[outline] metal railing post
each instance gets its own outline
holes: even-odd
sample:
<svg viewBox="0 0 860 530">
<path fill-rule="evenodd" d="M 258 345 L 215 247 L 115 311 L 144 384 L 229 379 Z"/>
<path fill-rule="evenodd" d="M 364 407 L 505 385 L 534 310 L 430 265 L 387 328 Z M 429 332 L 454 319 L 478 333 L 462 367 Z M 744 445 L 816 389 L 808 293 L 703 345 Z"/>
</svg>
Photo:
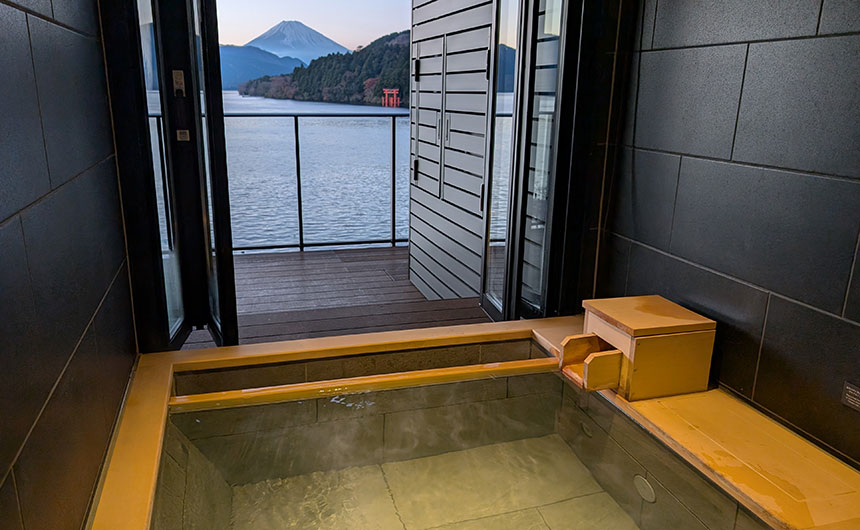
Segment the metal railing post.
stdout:
<svg viewBox="0 0 860 530">
<path fill-rule="evenodd" d="M 301 171 L 300 152 L 299 129 L 299 125 L 298 116 L 293 116 L 294 126 L 294 135 L 296 174 L 297 193 L 298 213 L 298 224 L 299 246 L 300 251 L 304 251 L 303 215 L 302 200 Z"/>
<path fill-rule="evenodd" d="M 396 247 L 396 117 L 392 115 L 390 119 L 391 121 L 391 246 Z"/>
</svg>

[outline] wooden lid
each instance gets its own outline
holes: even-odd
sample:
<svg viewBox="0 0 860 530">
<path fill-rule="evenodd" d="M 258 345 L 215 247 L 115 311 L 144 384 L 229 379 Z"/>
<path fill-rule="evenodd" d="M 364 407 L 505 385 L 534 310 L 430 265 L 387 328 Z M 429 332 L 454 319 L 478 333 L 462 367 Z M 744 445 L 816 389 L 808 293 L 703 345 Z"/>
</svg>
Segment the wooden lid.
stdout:
<svg viewBox="0 0 860 530">
<path fill-rule="evenodd" d="M 582 306 L 610 324 L 635 337 L 643 336 L 715 329 L 716 322 L 684 308 L 658 295 L 584 300 Z"/>
</svg>

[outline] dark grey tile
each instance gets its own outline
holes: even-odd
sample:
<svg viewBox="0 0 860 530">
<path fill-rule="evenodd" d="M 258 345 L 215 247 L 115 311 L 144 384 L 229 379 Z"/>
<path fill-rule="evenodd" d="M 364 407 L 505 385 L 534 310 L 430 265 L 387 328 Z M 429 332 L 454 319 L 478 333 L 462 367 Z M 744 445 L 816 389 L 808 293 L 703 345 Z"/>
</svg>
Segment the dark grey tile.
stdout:
<svg viewBox="0 0 860 530">
<path fill-rule="evenodd" d="M 215 466 L 191 444 L 189 448 L 187 465 L 185 475 L 185 492 L 183 506 L 183 514 L 181 528 L 191 530 L 230 530 L 231 526 L 230 522 L 232 498 L 232 490 Z"/>
<path fill-rule="evenodd" d="M 162 453 L 152 512 L 152 518 L 150 530 L 170 530 L 182 528 L 182 523 L 185 494 L 186 471 L 174 459 Z"/>
<path fill-rule="evenodd" d="M 622 123 L 621 145 L 630 146 L 634 144 L 635 122 L 636 109 L 638 85 L 639 65 L 641 58 L 641 53 L 633 53 L 628 66 L 629 70 L 627 84 L 625 88 L 626 94 L 625 94 Z"/>
<path fill-rule="evenodd" d="M 608 235 L 601 244 L 597 291 L 597 297 L 617 297 L 624 296 L 626 291 L 629 257 L 631 242 L 614 235 Z"/>
<path fill-rule="evenodd" d="M 587 230 L 584 234 L 584 239 L 581 247 L 583 252 L 579 258 L 579 264 L 578 277 L 576 280 L 576 288 L 578 293 L 583 293 L 580 298 L 592 298 L 595 287 L 595 271 L 599 263 L 596 263 L 597 253 L 600 250 L 597 248 L 598 232 L 597 228 Z M 570 304 L 568 300 L 568 313 L 575 313 L 581 310 L 581 305 L 577 304 Z"/>
<path fill-rule="evenodd" d="M 860 3 L 855 0 L 824 0 L 822 10 L 819 28 L 819 34 L 823 34 L 849 32 L 855 32 L 860 31 Z"/>
<path fill-rule="evenodd" d="M 112 428 L 127 387 L 137 351 L 132 320 L 130 293 L 126 266 L 123 266 L 117 275 L 94 320 L 94 328 L 99 354 L 102 364 L 103 383 L 101 387 L 104 401 L 107 428 Z"/>
<path fill-rule="evenodd" d="M 558 433 L 570 446 L 579 458 L 589 469 L 598 483 L 606 490 L 638 525 L 640 518 L 640 512 L 644 503 L 635 488 L 633 479 L 636 474 L 644 475 L 647 471 L 611 438 L 600 426 L 574 404 L 573 400 L 564 398 L 558 416 Z"/>
<path fill-rule="evenodd" d="M 50 190 L 50 186 L 39 112 L 26 18 L 25 13 L 0 3 L 0 34 L 4 35 L 0 43 L 0 87 L 0 115 L 4 116 L 0 122 L 0 136 L 2 143 L 0 150 L 0 222 Z"/>
<path fill-rule="evenodd" d="M 788 0 L 777 2 L 765 0 L 724 0 L 717 2 L 658 2 L 654 40 L 654 48 L 688 46 L 803 36 L 815 34 L 820 3 L 820 0 Z"/>
<path fill-rule="evenodd" d="M 754 397 L 755 401 L 805 431 L 860 462 L 860 414 L 841 403 L 841 395 L 845 380 L 860 384 L 857 353 L 860 342 L 860 326 L 835 318 L 781 298 L 773 296 L 770 305 Z"/>
<path fill-rule="evenodd" d="M 639 43 L 640 49 L 645 50 L 651 49 L 654 35 L 654 26 L 657 9 L 657 0 L 644 0 L 642 7 L 642 18 Z"/>
<path fill-rule="evenodd" d="M 552 394 L 532 394 L 512 398 L 457 404 L 416 410 L 389 413 L 385 415 L 384 456 L 385 461 L 406 460 L 491 444 L 552 434 L 555 430 L 555 418 L 560 400 Z"/>
<path fill-rule="evenodd" d="M 31 10 L 44 15 L 51 16 L 52 12 L 51 0 L 10 0 L 11 4 L 19 6 L 23 8 Z"/>
<path fill-rule="evenodd" d="M 672 253 L 832 312 L 841 313 L 856 244 L 860 207 L 860 182 L 811 176 L 803 174 L 738 165 L 730 163 L 685 158 L 682 163 L 671 247 Z"/>
<path fill-rule="evenodd" d="M 100 394 L 97 390 L 102 381 L 101 365 L 93 332 L 87 332 L 29 438 L 14 468 L 17 481 L 21 506 L 25 527 L 29 529 L 78 530 L 82 525 L 106 449 L 108 438 Z"/>
<path fill-rule="evenodd" d="M 44 349 L 43 337 L 40 331 L 40 322 L 36 314 L 20 220 L 16 217 L 0 226 L 0 262 L 2 269 L 0 276 L 0 336 L 3 342 L 0 352 L 0 443 L 0 476 L 4 475 L 11 465 L 17 453 L 56 379 L 58 369 L 72 351 L 58 352 Z M 47 364 L 55 369 L 46 370 L 43 364 Z M 34 352 L 45 352 L 35 356 Z"/>
<path fill-rule="evenodd" d="M 37 84 L 38 88 L 52 185 L 56 187 L 108 156 L 113 148 L 104 70 L 100 45 L 95 39 L 88 38 L 40 19 L 30 16 L 29 21 Z"/>
<path fill-rule="evenodd" d="M 738 103 L 740 95 L 746 50 L 746 45 L 723 46 L 653 52 L 643 52 L 640 72 L 635 137 L 635 146 L 669 151 L 726 158 L 730 156 Z"/>
<path fill-rule="evenodd" d="M 613 231 L 632 239 L 665 250 L 669 247 L 680 162 L 680 156 L 625 148 L 622 152 L 621 162 L 617 178 L 614 184 L 609 226 Z"/>
<path fill-rule="evenodd" d="M 121 264 L 124 252 L 114 160 L 109 159 L 51 194 L 37 204 L 26 210 L 21 216 L 28 255 L 40 336 L 43 340 L 39 361 L 46 377 L 56 377 L 80 337 Z"/>
<path fill-rule="evenodd" d="M 532 340 L 517 340 L 513 341 L 492 342 L 479 345 L 479 363 L 489 363 L 528 359 L 531 351 Z"/>
<path fill-rule="evenodd" d="M 734 500 L 637 424 L 613 409 L 609 434 L 623 449 L 629 453 L 659 481 L 662 486 L 711 530 L 730 530 L 734 529 L 737 506 Z"/>
<path fill-rule="evenodd" d="M 627 295 L 659 294 L 716 321 L 717 325 L 711 379 L 720 381 L 738 392 L 747 396 L 751 395 L 767 303 L 767 294 L 763 291 L 665 255 L 634 244 L 631 253 Z"/>
<path fill-rule="evenodd" d="M 296 362 L 243 367 L 234 369 L 210 370 L 178 373 L 175 377 L 176 393 L 182 395 L 260 387 L 305 382 L 306 367 L 304 363 L 294 363 Z"/>
<path fill-rule="evenodd" d="M 555 373 L 544 373 L 540 374 L 536 374 L 516 376 L 508 378 L 508 397 L 515 397 L 534 394 L 546 394 L 545 399 L 551 400 L 562 396 L 562 380 L 559 374 Z"/>
<path fill-rule="evenodd" d="M 173 414 L 170 420 L 184 436 L 191 440 L 280 429 L 317 422 L 317 400 L 306 400 L 246 407 L 241 407 Z"/>
<path fill-rule="evenodd" d="M 654 490 L 656 497 L 655 503 L 647 502 L 642 502 L 641 522 L 640 526 L 641 530 L 709 530 L 706 526 L 698 519 L 665 488 L 655 477 L 648 473 L 647 480 Z"/>
<path fill-rule="evenodd" d="M 737 160 L 837 175 L 860 177 L 860 126 L 860 62 L 856 59 L 860 45 L 860 35 L 751 44 L 739 116 L 733 159 Z"/>
<path fill-rule="evenodd" d="M 321 422 L 410 410 L 440 407 L 449 405 L 506 398 L 508 388 L 508 380 L 501 379 L 453 383 L 383 391 L 335 396 L 318 399 L 318 412 L 315 419 Z"/>
<path fill-rule="evenodd" d="M 370 375 L 476 364 L 480 362 L 480 346 L 467 344 L 454 346 L 363 355 L 348 356 L 340 358 L 316 360 L 307 363 L 307 381 L 313 381 L 364 376 Z"/>
<path fill-rule="evenodd" d="M 58 21 L 63 23 L 82 32 L 94 35 L 99 34 L 98 5 L 97 0 L 52 0 L 54 18 Z"/>
<path fill-rule="evenodd" d="M 762 522 L 756 517 L 742 509 L 738 509 L 735 530 L 770 530 L 770 526 Z"/>
<path fill-rule="evenodd" d="M 265 480 L 356 466 L 382 463 L 383 439 L 383 415 L 345 420 L 325 422 L 247 433 L 195 440 L 194 444 L 216 467 L 230 485 L 254 483 Z"/>
<path fill-rule="evenodd" d="M 0 528 L 8 530 L 23 530 L 23 525 L 18 505 L 18 501 L 14 483 L 14 478 L 12 472 L 6 476 L 5 481 L 0 486 Z"/>
<path fill-rule="evenodd" d="M 860 322 L 860 246 L 855 256 L 854 268 L 850 285 L 848 291 L 844 316 L 847 318 L 856 322 Z"/>
</svg>

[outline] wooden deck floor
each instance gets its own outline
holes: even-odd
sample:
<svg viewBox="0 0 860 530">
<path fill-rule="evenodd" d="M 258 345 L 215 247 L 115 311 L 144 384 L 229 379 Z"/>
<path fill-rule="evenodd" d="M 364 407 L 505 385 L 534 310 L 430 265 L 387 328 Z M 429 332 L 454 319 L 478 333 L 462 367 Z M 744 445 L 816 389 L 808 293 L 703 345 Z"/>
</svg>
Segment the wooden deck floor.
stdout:
<svg viewBox="0 0 860 530">
<path fill-rule="evenodd" d="M 490 321 L 475 298 L 428 301 L 408 280 L 408 247 L 398 247 L 243 255 L 234 257 L 240 342 L 244 344 L 323 336 L 483 322 Z M 206 330 L 192 332 L 183 349 L 214 346 Z"/>
</svg>

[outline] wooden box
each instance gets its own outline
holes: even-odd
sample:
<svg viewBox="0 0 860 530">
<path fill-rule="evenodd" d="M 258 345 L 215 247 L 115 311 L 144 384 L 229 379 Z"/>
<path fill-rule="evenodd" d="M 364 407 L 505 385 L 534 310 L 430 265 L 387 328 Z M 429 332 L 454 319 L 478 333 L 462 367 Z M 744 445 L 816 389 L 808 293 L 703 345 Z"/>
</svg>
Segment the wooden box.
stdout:
<svg viewBox="0 0 860 530">
<path fill-rule="evenodd" d="M 703 391 L 707 390 L 716 323 L 658 295 L 586 300 L 583 305 L 585 310 L 584 333 L 592 333 L 621 352 L 620 370 L 617 388 L 617 393 L 629 401 Z"/>
</svg>

